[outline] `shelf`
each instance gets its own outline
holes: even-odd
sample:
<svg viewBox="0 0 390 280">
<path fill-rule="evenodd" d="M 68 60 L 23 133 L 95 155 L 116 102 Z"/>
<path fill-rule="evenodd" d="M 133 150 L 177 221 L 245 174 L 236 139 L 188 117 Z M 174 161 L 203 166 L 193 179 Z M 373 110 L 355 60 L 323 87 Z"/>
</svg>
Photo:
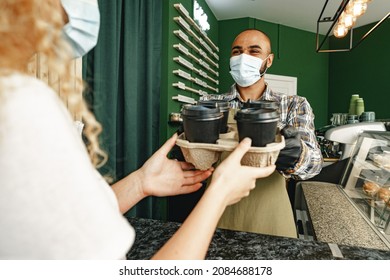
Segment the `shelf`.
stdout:
<svg viewBox="0 0 390 280">
<path fill-rule="evenodd" d="M 341 181 L 341 185 L 344 192 L 350 199 L 365 218 L 380 232 L 386 240 L 390 242 L 390 207 L 389 198 L 384 199 L 383 192 L 390 191 L 390 170 L 380 165 L 375 161 L 376 157 L 383 155 L 387 156 L 387 152 L 390 148 L 390 132 L 363 132 L 359 137 L 355 148 L 348 163 L 346 170 Z M 367 187 L 367 182 L 372 183 L 373 192 L 371 194 L 364 191 L 364 187 Z"/>
</svg>

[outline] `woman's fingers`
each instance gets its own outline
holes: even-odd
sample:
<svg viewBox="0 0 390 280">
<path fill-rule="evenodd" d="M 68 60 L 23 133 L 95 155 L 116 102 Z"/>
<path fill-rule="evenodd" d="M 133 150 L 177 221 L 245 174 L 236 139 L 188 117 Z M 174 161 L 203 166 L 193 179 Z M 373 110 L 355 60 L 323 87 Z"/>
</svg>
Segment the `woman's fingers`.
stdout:
<svg viewBox="0 0 390 280">
<path fill-rule="evenodd" d="M 184 172 L 185 176 L 184 174 L 183 186 L 189 186 L 195 184 L 200 183 L 207 179 L 207 178 L 211 176 L 212 172 L 211 170 L 208 170 L 204 171 L 190 171 Z M 188 172 L 190 173 L 192 174 L 188 174 Z"/>
<path fill-rule="evenodd" d="M 172 137 L 167 140 L 155 153 L 161 156 L 167 156 L 168 154 L 175 145 L 176 144 L 177 136 L 176 132 Z"/>
<path fill-rule="evenodd" d="M 249 138 L 244 138 L 234 150 L 228 157 L 235 161 L 240 161 L 241 159 L 251 146 L 251 139 Z"/>
<path fill-rule="evenodd" d="M 268 166 L 259 168 L 255 167 L 253 167 L 254 171 L 253 171 L 256 178 L 262 178 L 267 177 L 272 174 L 275 170 L 276 166 L 274 165 L 270 165 Z"/>
<path fill-rule="evenodd" d="M 179 162 L 182 170 L 191 170 L 195 169 L 194 165 L 190 163 L 181 161 Z"/>
<path fill-rule="evenodd" d="M 183 175 L 185 178 L 198 176 L 199 175 L 208 171 L 213 172 L 214 169 L 212 168 L 210 168 L 206 170 L 191 170 L 183 171 Z"/>
<path fill-rule="evenodd" d="M 176 195 L 185 194 L 191 193 L 196 191 L 200 189 L 203 185 L 202 183 L 194 183 L 196 184 L 189 185 L 185 185 L 180 188 L 177 192 Z"/>
</svg>

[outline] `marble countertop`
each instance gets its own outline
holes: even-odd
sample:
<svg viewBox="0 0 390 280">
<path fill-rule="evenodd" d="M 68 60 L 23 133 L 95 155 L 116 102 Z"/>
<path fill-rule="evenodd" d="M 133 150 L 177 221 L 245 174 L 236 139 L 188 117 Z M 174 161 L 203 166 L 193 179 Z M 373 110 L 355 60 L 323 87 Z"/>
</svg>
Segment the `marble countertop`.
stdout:
<svg viewBox="0 0 390 280">
<path fill-rule="evenodd" d="M 379 236 L 379 233 L 375 232 L 372 228 L 342 192 L 339 187 L 335 184 L 319 182 L 302 182 L 301 184 L 315 234 L 317 240 L 333 243 L 354 246 L 386 250 L 390 249 Z"/>
<path fill-rule="evenodd" d="M 318 260 L 346 259 L 355 260 L 390 260 L 390 252 L 388 251 L 344 245 L 331 245 L 325 242 L 279 237 L 245 232 L 241 232 L 221 229 L 217 229 L 210 245 L 206 258 L 210 260 Z M 169 239 L 181 224 L 174 222 L 166 222 L 157 220 L 137 218 L 128 218 L 136 232 L 136 238 L 131 250 L 127 253 L 127 259 L 150 259 L 155 252 Z"/>
</svg>

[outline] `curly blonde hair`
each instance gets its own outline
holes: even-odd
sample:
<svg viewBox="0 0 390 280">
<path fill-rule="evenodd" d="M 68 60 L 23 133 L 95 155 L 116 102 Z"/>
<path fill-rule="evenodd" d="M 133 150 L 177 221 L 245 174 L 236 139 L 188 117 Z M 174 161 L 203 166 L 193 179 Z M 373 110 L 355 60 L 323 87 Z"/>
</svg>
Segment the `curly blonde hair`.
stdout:
<svg viewBox="0 0 390 280">
<path fill-rule="evenodd" d="M 40 57 L 44 59 L 44 64 L 48 66 L 50 70 L 56 73 L 60 77 L 60 81 L 57 81 L 56 88 L 60 90 L 62 99 L 66 101 L 66 105 L 73 116 L 81 116 L 85 126 L 83 133 L 86 139 L 86 145 L 92 162 L 95 167 L 100 167 L 106 162 L 107 156 L 105 152 L 100 149 L 98 137 L 102 130 L 102 127 L 88 108 L 84 100 L 80 97 L 78 92 L 82 92 L 83 86 L 81 79 L 73 76 L 70 65 L 71 63 L 71 48 L 64 39 L 62 33 L 62 29 L 64 25 L 63 12 L 60 0 L 0 0 L 0 68 L 1 70 L 0 75 L 6 75 L 14 71 L 22 72 L 27 74 L 27 66 L 31 58 L 35 53 L 39 53 Z"/>
</svg>

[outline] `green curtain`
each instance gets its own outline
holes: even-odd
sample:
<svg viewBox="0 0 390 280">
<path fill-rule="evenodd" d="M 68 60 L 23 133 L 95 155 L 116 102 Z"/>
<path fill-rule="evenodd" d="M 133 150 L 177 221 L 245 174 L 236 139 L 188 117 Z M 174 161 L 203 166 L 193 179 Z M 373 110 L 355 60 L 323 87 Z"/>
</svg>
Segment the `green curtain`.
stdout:
<svg viewBox="0 0 390 280">
<path fill-rule="evenodd" d="M 139 168 L 152 154 L 159 146 L 159 111 L 161 66 L 162 0 L 98 0 L 101 17 L 100 31 L 97 46 L 83 58 L 83 75 L 88 87 L 85 94 L 88 101 L 97 118 L 103 124 L 103 132 L 101 138 L 101 144 L 109 156 L 109 160 L 105 166 L 99 170 L 103 175 L 108 174 L 112 176 L 115 181 L 121 179 L 131 172 Z M 125 215 L 161 219 L 166 219 L 166 203 L 165 199 L 150 197 L 142 201 Z"/>
</svg>

